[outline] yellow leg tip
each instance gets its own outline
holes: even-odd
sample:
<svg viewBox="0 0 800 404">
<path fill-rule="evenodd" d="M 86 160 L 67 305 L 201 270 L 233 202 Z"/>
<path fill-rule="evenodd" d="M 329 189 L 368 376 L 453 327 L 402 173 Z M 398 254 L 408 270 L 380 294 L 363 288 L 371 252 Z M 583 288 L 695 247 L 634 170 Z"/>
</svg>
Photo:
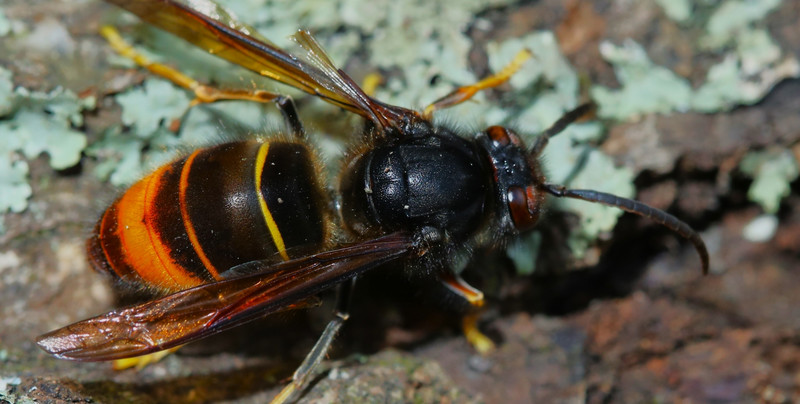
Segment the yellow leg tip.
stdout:
<svg viewBox="0 0 800 404">
<path fill-rule="evenodd" d="M 472 314 L 464 317 L 462 324 L 463 331 L 468 342 L 480 355 L 486 355 L 494 351 L 496 347 L 493 341 L 479 330 L 477 326 L 478 314 Z"/>
<path fill-rule="evenodd" d="M 100 28 L 100 34 L 104 37 L 108 39 L 109 38 L 114 38 L 119 37 L 119 34 L 117 30 L 113 26 L 107 25 L 105 25 Z"/>
<path fill-rule="evenodd" d="M 475 328 L 475 329 L 467 332 L 465 336 L 467 340 L 479 354 L 484 355 L 490 354 L 492 352 L 496 349 L 496 346 L 492 340 Z"/>
<path fill-rule="evenodd" d="M 429 104 L 423 111 L 423 116 L 427 119 L 431 119 L 436 108 L 435 104 Z"/>
<path fill-rule="evenodd" d="M 534 55 L 529 49 L 525 48 L 517 53 L 513 60 L 500 71 L 481 80 L 474 84 L 460 87 L 426 107 L 423 111 L 422 116 L 426 119 L 431 119 L 434 111 L 454 106 L 462 103 L 472 98 L 477 92 L 498 86 L 509 80 L 524 64 L 524 63 Z"/>
<path fill-rule="evenodd" d="M 377 89 L 383 81 L 383 77 L 378 73 L 370 73 L 364 77 L 362 85 L 362 89 L 364 93 L 370 96 L 374 96 Z"/>
<path fill-rule="evenodd" d="M 114 370 L 123 370 L 133 368 L 140 370 L 149 365 L 157 362 L 180 348 L 181 346 L 136 357 L 115 360 L 111 363 Z"/>
</svg>

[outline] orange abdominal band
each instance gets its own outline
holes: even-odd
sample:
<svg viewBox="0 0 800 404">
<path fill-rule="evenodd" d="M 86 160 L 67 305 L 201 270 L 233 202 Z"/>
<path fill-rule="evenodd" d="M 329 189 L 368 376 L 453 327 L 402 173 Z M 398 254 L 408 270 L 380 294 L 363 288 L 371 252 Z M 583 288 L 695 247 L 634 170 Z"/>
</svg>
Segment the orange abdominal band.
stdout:
<svg viewBox="0 0 800 404">
<path fill-rule="evenodd" d="M 155 286 L 174 290 L 183 289 L 201 284 L 201 280 L 194 277 L 173 261 L 170 256 L 170 247 L 163 242 L 153 228 L 153 221 L 155 217 L 153 200 L 160 187 L 162 176 L 172 166 L 168 165 L 159 169 L 135 184 L 127 191 L 119 201 L 117 212 L 117 234 L 127 262 L 144 281 Z"/>
</svg>

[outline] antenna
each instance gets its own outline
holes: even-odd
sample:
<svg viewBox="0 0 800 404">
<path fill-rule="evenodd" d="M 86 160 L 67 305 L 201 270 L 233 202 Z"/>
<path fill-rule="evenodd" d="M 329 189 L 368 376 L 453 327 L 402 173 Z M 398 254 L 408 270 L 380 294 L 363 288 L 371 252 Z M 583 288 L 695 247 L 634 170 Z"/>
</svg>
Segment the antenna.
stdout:
<svg viewBox="0 0 800 404">
<path fill-rule="evenodd" d="M 676 217 L 668 213 L 650 206 L 641 202 L 606 193 L 590 190 L 579 190 L 569 189 L 564 186 L 544 183 L 539 188 L 557 197 L 563 197 L 583 200 L 618 208 L 630 213 L 648 218 L 675 232 L 692 243 L 701 258 L 703 274 L 708 274 L 709 266 L 709 255 L 705 244 L 697 232 L 693 230 L 690 226 Z"/>
<path fill-rule="evenodd" d="M 585 103 L 566 113 L 560 118 L 556 122 L 537 137 L 534 144 L 531 148 L 530 153 L 534 158 L 539 156 L 549 142 L 550 138 L 560 133 L 568 126 L 589 113 L 594 111 L 595 107 L 594 103 Z"/>
</svg>

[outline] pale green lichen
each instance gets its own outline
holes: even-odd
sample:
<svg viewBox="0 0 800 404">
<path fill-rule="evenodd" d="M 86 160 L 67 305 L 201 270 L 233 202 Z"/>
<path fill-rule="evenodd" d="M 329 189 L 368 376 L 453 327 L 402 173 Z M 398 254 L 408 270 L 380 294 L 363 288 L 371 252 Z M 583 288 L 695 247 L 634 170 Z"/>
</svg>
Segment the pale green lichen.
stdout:
<svg viewBox="0 0 800 404">
<path fill-rule="evenodd" d="M 130 127 L 133 133 L 140 137 L 148 137 L 159 128 L 169 124 L 174 120 L 180 119 L 188 109 L 190 100 L 186 92 L 177 88 L 170 83 L 162 79 L 148 78 L 141 87 L 137 87 L 115 96 L 115 100 L 122 108 L 121 122 Z"/>
<path fill-rule="evenodd" d="M 577 74 L 562 54 L 554 34 L 548 31 L 532 33 L 520 38 L 510 39 L 500 43 L 490 42 L 487 46 L 490 66 L 493 71 L 499 71 L 523 49 L 531 50 L 534 59 L 527 63 L 508 81 L 518 93 L 516 101 L 524 110 L 519 113 L 518 119 L 521 124 L 528 125 L 537 132 L 543 130 L 566 110 L 575 106 L 578 101 L 579 81 Z M 495 107 L 493 112 L 505 110 L 503 108 Z M 536 88 L 535 94 L 527 90 Z"/>
<path fill-rule="evenodd" d="M 22 379 L 17 376 L 12 376 L 0 375 L 0 402 L 18 404 L 35 404 L 37 401 L 25 395 L 18 395 L 10 391 L 22 383 Z M 7 354 L 6 350 L 4 349 L 0 352 Z"/>
<path fill-rule="evenodd" d="M 44 110 L 34 110 L 24 109 L 15 113 L 12 119 L 0 122 L 0 132 L 7 136 L 9 141 L 4 145 L 6 150 L 15 150 L 21 152 L 28 158 L 34 158 L 43 153 L 49 154 L 51 166 L 56 169 L 64 169 L 74 166 L 80 159 L 81 153 L 86 145 L 86 139 L 83 133 L 71 128 L 68 122 L 57 119 L 52 115 L 47 115 Z"/>
<path fill-rule="evenodd" d="M 524 275 L 532 274 L 536 268 L 536 260 L 541 246 L 542 234 L 534 231 L 520 237 L 512 241 L 506 249 L 506 254 L 515 266 L 517 273 Z"/>
<path fill-rule="evenodd" d="M 741 92 L 739 87 L 730 83 L 736 83 L 739 79 L 739 72 L 738 61 L 734 56 L 729 56 L 719 63 L 711 67 L 708 73 L 706 82 L 699 88 L 698 88 L 692 101 L 692 105 L 696 110 L 706 112 L 713 112 L 719 109 L 721 105 L 730 105 L 741 99 Z"/>
<path fill-rule="evenodd" d="M 744 29 L 737 34 L 736 53 L 730 53 L 719 63 L 710 68 L 705 83 L 696 90 L 692 102 L 693 109 L 702 112 L 714 112 L 731 108 L 736 105 L 753 104 L 761 100 L 766 93 L 777 83 L 786 78 L 800 76 L 800 64 L 795 57 L 783 56 L 782 52 L 765 29 Z"/>
<path fill-rule="evenodd" d="M 636 42 L 629 40 L 619 47 L 607 41 L 600 44 L 600 52 L 605 59 L 614 65 L 616 76 L 622 87 L 616 90 L 601 86 L 592 87 L 591 95 L 599 106 L 599 116 L 621 120 L 635 118 L 651 113 L 669 113 L 675 111 L 687 111 L 691 105 L 692 89 L 687 80 L 680 77 L 668 69 L 654 64 L 648 58 L 644 49 Z"/>
<path fill-rule="evenodd" d="M 87 150 L 87 154 L 99 158 L 100 162 L 95 169 L 95 174 L 104 179 L 109 178 L 112 184 L 119 186 L 128 185 L 140 178 L 150 169 L 172 158 L 180 144 L 175 134 L 167 129 L 173 122 L 182 118 L 188 109 L 190 99 L 185 91 L 162 79 L 147 78 L 142 86 L 133 88 L 116 95 L 115 99 L 122 109 L 121 119 L 123 124 L 129 128 L 127 132 L 118 126 L 110 127 L 105 131 L 101 140 L 96 142 Z M 142 153 L 145 149 L 149 150 L 145 158 Z"/>
<path fill-rule="evenodd" d="M 573 126 L 551 141 L 544 155 L 545 163 L 551 181 L 563 184 L 573 188 L 592 189 L 612 193 L 624 197 L 634 196 L 633 173 L 625 167 L 616 167 L 612 159 L 586 142 L 600 137 L 603 129 L 599 123 L 574 124 Z M 583 230 L 589 237 L 594 237 L 601 232 L 611 230 L 621 212 L 619 209 L 608 208 L 598 204 L 588 204 L 583 201 L 564 199 L 559 202 L 563 208 L 580 214 L 583 222 Z"/>
<path fill-rule="evenodd" d="M 12 26 L 11 27 L 11 22 L 7 17 L 2 9 L 0 9 L 0 37 L 3 37 L 7 35 L 11 32 Z"/>
<path fill-rule="evenodd" d="M 707 36 L 701 40 L 701 44 L 710 49 L 717 49 L 726 45 L 735 39 L 741 31 L 747 29 L 773 11 L 781 4 L 782 0 L 727 0 L 717 7 L 707 22 L 706 27 Z"/>
<path fill-rule="evenodd" d="M 27 180 L 28 172 L 28 166 L 26 162 L 21 160 L 13 161 L 9 161 L 9 154 L 0 153 L 0 194 L 0 212 L 12 211 L 13 212 L 22 212 L 27 206 L 27 200 L 31 196 L 32 190 Z"/>
<path fill-rule="evenodd" d="M 777 212 L 780 205 L 780 201 L 791 192 L 791 182 L 797 179 L 800 172 L 797 161 L 790 151 L 783 149 L 767 150 L 750 152 L 741 160 L 740 169 L 754 179 L 748 191 L 748 198 L 759 204 L 766 213 L 773 214 Z"/>
<path fill-rule="evenodd" d="M 670 17 L 686 25 L 704 29 L 706 34 L 695 45 L 699 52 L 707 52 L 722 56 L 719 62 L 709 68 L 705 81 L 695 89 L 691 89 L 687 80 L 660 66 L 653 64 L 640 46 L 627 41 L 622 47 L 606 43 L 601 44 L 601 53 L 613 66 L 622 88 L 614 89 L 598 86 L 592 88 L 592 96 L 599 105 L 601 116 L 622 120 L 636 119 L 644 114 L 657 113 L 665 114 L 690 110 L 707 113 L 729 110 L 739 105 L 749 105 L 757 103 L 779 82 L 785 79 L 800 77 L 800 63 L 795 55 L 781 49 L 763 26 L 763 18 L 780 7 L 781 0 L 750 1 L 746 0 L 708 1 L 695 1 L 687 6 L 702 8 L 708 13 L 699 13 L 698 19 L 684 18 L 685 2 L 669 2 L 656 0 Z M 763 175 L 756 177 L 749 197 L 763 206 L 766 211 L 777 209 L 781 196 L 788 192 L 785 177 L 791 172 L 787 160 L 781 160 L 781 167 L 766 164 L 765 170 L 774 170 L 773 174 L 784 174 L 771 179 Z M 744 172 L 754 175 L 761 171 L 752 169 Z M 745 165 L 752 166 L 755 157 L 751 157 Z M 782 150 L 783 155 L 788 155 L 788 150 Z M 703 15 L 710 15 L 705 21 Z"/>
<path fill-rule="evenodd" d="M 12 35 L 24 32 L 26 28 L 25 24 L 18 20 L 9 19 L 4 10 L 0 7 L 0 38 L 4 37 L 8 37 Z"/>
<path fill-rule="evenodd" d="M 612 89 L 596 85 L 592 90 L 592 96 L 599 105 L 601 116 L 621 120 L 636 119 L 644 114 L 680 112 L 691 110 L 709 113 L 728 110 L 738 105 L 748 105 L 760 101 L 768 91 L 781 80 L 800 76 L 800 63 L 792 54 L 785 55 L 765 29 L 757 27 L 758 22 L 779 6 L 781 0 L 753 1 L 729 0 L 718 4 L 671 2 L 659 1 L 667 14 L 683 23 L 705 27 L 706 34 L 697 45 L 700 51 L 719 53 L 724 55 L 721 61 L 709 69 L 705 82 L 693 91 L 688 81 L 664 67 L 653 64 L 639 45 L 629 41 L 620 46 L 605 42 L 601 44 L 601 55 L 614 66 L 621 89 Z M 683 9 L 688 6 L 704 7 L 712 6 L 711 15 L 707 21 L 693 20 L 672 15 L 671 7 Z"/>
<path fill-rule="evenodd" d="M 685 22 L 691 17 L 692 7 L 693 4 L 688 0 L 654 0 L 660 6 L 661 6 L 667 16 L 673 20 L 680 22 Z"/>
<path fill-rule="evenodd" d="M 760 73 L 765 66 L 778 62 L 782 54 L 781 50 L 772 38 L 767 30 L 763 29 L 749 29 L 742 32 L 738 37 L 736 49 L 737 55 L 741 61 L 741 68 L 743 75 L 752 75 Z"/>
<path fill-rule="evenodd" d="M 38 401 L 26 395 L 19 395 L 7 392 L 8 391 L 0 391 L 0 401 L 5 403 L 16 404 L 37 404 Z"/>
<path fill-rule="evenodd" d="M 109 178 L 112 184 L 120 186 L 128 185 L 159 165 L 169 162 L 189 147 L 199 147 L 235 137 L 239 133 L 225 134 L 224 121 L 237 122 L 236 133 L 254 127 L 264 126 L 265 114 L 261 105 L 252 102 L 230 101 L 189 108 L 189 94 L 183 89 L 161 79 L 149 78 L 143 85 L 118 94 L 115 98 L 122 108 L 122 122 L 129 130 L 124 130 L 118 126 L 109 128 L 104 134 L 103 138 L 88 149 L 87 153 L 100 159 L 95 172 L 100 178 Z M 180 135 L 170 131 L 170 125 L 180 122 Z"/>
<path fill-rule="evenodd" d="M 73 128 L 83 125 L 82 110 L 94 108 L 94 98 L 80 99 L 70 91 L 59 88 L 47 93 L 41 92 L 33 92 L 21 87 L 14 88 L 10 72 L 0 67 L 0 132 L 2 136 L 0 140 L 0 194 L 0 214 L 7 211 L 22 212 L 27 206 L 27 200 L 31 195 L 31 188 L 27 181 L 28 168 L 26 162 L 12 157 L 20 154 L 26 158 L 33 159 L 44 153 L 50 156 L 49 163 L 55 169 L 63 169 L 71 167 L 78 163 L 86 143 L 85 134 Z"/>
<path fill-rule="evenodd" d="M 10 74 L 0 67 L 0 105 L 3 113 L 0 117 L 0 133 L 4 134 L 5 141 L 0 146 L 0 152 L 21 152 L 28 158 L 34 158 L 43 153 L 49 154 L 51 167 L 58 169 L 65 169 L 78 163 L 82 151 L 86 144 L 85 134 L 72 128 L 83 125 L 82 110 L 94 108 L 94 98 L 80 99 L 71 91 L 59 88 L 47 93 L 30 91 L 22 87 L 12 88 Z"/>
<path fill-rule="evenodd" d="M 724 60 L 709 70 L 706 82 L 698 89 L 693 101 L 693 108 L 702 112 L 713 112 L 730 109 L 734 106 L 758 102 L 773 86 L 783 79 L 800 76 L 800 62 L 791 54 L 785 55 L 766 30 L 757 26 L 759 22 L 780 5 L 781 0 L 750 1 L 728 0 L 717 7 L 705 25 L 706 36 L 700 39 L 700 46 L 709 51 L 720 52 L 727 52 Z"/>
<path fill-rule="evenodd" d="M 180 142 L 172 132 L 160 127 L 144 138 L 124 134 L 119 126 L 114 126 L 105 131 L 103 139 L 92 144 L 86 151 L 88 155 L 97 157 L 101 160 L 95 168 L 95 174 L 102 179 L 108 179 L 113 184 L 119 186 L 129 185 L 141 178 L 152 169 L 173 159 L 180 148 Z M 149 152 L 143 154 L 146 147 Z"/>
<path fill-rule="evenodd" d="M 434 2 L 421 0 L 398 2 L 390 0 L 339 0 L 290 2 L 265 0 L 226 1 L 225 6 L 237 17 L 277 45 L 299 55 L 304 55 L 288 38 L 299 28 L 310 28 L 336 63 L 343 65 L 359 48 L 368 50 L 369 66 L 385 68 L 401 68 L 398 75 L 377 94 L 382 100 L 403 106 L 418 107 L 446 93 L 453 85 L 473 81 L 474 77 L 467 67 L 467 54 L 472 44 L 468 37 L 463 33 L 476 14 L 488 8 L 510 4 L 511 0 L 479 0 Z M 442 78 L 435 89 L 429 88 L 433 77 Z"/>
</svg>

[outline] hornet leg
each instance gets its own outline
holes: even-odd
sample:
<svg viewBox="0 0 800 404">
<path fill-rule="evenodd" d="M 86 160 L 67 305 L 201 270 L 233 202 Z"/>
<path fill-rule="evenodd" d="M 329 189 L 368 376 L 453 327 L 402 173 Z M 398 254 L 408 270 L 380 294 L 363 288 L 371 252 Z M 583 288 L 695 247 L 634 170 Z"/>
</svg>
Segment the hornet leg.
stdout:
<svg viewBox="0 0 800 404">
<path fill-rule="evenodd" d="M 469 303 L 472 309 L 462 320 L 462 329 L 467 340 L 480 354 L 484 355 L 490 353 L 495 349 L 495 345 L 490 338 L 485 335 L 479 330 L 477 325 L 480 314 L 480 309 L 485 303 L 483 293 L 470 285 L 457 275 L 451 272 L 448 272 L 440 277 L 441 282 L 451 291 Z"/>
<path fill-rule="evenodd" d="M 114 50 L 122 56 L 130 59 L 140 66 L 154 74 L 162 77 L 194 93 L 195 97 L 190 103 L 190 107 L 204 103 L 211 103 L 222 100 L 248 100 L 263 103 L 276 102 L 284 115 L 285 120 L 290 121 L 283 105 L 287 97 L 267 91 L 255 89 L 220 89 L 205 85 L 177 70 L 167 65 L 151 61 L 144 55 L 136 50 L 122 38 L 117 30 L 110 26 L 103 26 L 100 32 Z M 290 129 L 298 129 L 294 122 L 289 122 Z M 294 120 L 298 119 L 291 104 L 291 109 L 294 113 Z"/>
<path fill-rule="evenodd" d="M 451 107 L 467 101 L 480 91 L 498 86 L 509 80 L 533 54 L 529 49 L 522 49 L 510 63 L 499 72 L 489 76 L 473 84 L 460 87 L 426 107 L 423 112 L 423 116 L 427 119 L 431 118 L 434 111 Z"/>
<path fill-rule="evenodd" d="M 335 337 L 344 323 L 349 317 L 348 310 L 355 278 L 353 281 L 342 284 L 339 289 L 337 302 L 337 306 L 334 317 L 328 324 L 319 339 L 303 361 L 293 374 L 291 383 L 282 389 L 280 393 L 271 401 L 271 404 L 280 404 L 294 401 L 298 398 L 297 394 L 301 394 L 307 386 L 311 376 L 327 354 Z"/>
</svg>

